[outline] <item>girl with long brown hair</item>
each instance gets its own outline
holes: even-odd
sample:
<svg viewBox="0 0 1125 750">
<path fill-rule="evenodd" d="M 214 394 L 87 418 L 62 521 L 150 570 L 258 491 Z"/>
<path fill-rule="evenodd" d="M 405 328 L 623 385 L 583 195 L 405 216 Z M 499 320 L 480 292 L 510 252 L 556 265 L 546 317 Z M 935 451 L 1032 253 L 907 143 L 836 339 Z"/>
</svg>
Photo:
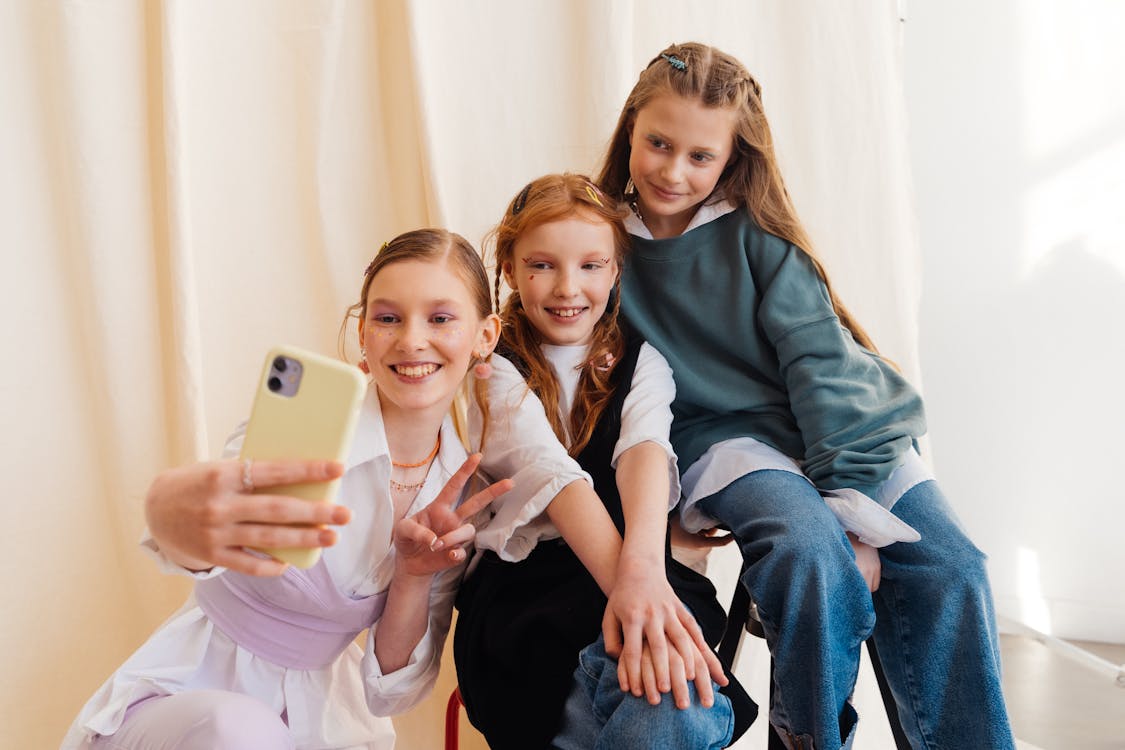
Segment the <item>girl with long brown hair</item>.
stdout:
<svg viewBox="0 0 1125 750">
<path fill-rule="evenodd" d="M 920 397 L 892 363 L 880 356 L 870 338 L 833 292 L 783 182 L 762 102 L 762 88 L 737 59 L 705 44 L 670 45 L 649 62 L 624 104 L 598 179 L 601 188 L 630 212 L 631 255 L 622 280 L 622 314 L 671 364 L 676 384 L 671 441 L 678 457 L 685 498 L 681 519 L 690 532 L 722 524 L 733 531 L 747 564 L 742 581 L 757 603 L 775 666 L 771 722 L 789 747 L 826 749 L 851 746 L 857 717 L 850 703 L 863 640 L 873 634 L 913 747 L 1014 747 L 1000 686 L 996 625 L 983 556 L 965 535 L 915 448 L 926 429 Z"/>
</svg>

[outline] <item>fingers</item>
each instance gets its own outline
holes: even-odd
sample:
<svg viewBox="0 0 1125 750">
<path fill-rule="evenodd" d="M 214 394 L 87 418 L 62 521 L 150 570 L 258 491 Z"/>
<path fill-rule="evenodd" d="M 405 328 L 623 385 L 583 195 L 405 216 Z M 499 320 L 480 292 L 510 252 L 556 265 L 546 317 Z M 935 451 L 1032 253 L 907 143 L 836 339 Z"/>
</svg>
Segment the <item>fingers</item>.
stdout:
<svg viewBox="0 0 1125 750">
<path fill-rule="evenodd" d="M 301 527 L 265 524 L 239 524 L 232 527 L 224 546 L 237 547 L 268 548 L 306 548 L 329 547 L 336 543 L 337 533 L 331 529 L 312 527 Z"/>
<path fill-rule="evenodd" d="M 717 655 L 708 648 L 705 648 L 698 652 L 703 660 L 703 665 L 705 670 L 702 674 L 697 671 L 696 678 L 696 683 L 698 686 L 699 680 L 708 678 L 721 686 L 725 686 L 729 684 L 729 680 L 724 672 L 722 664 Z"/>
<path fill-rule="evenodd" d="M 620 689 L 624 692 L 629 692 L 631 686 L 621 657 L 623 649 L 623 638 L 620 622 L 613 611 L 607 607 L 603 616 L 602 629 L 606 652 L 609 656 L 617 661 L 617 672 Z"/>
<path fill-rule="evenodd" d="M 696 667 L 695 672 L 696 676 L 694 681 L 701 704 L 705 707 L 709 708 L 714 705 L 714 690 L 712 680 L 705 659 L 704 654 L 697 651 L 695 656 L 696 662 Z M 686 707 L 677 703 L 681 708 Z M 709 650 L 705 653 L 711 654 Z"/>
<path fill-rule="evenodd" d="M 630 690 L 635 696 L 640 697 L 647 688 L 642 672 L 644 655 L 647 650 L 644 643 L 644 634 L 639 620 L 627 623 L 622 623 L 622 634 L 623 642 L 618 660 L 618 678 L 623 690 Z M 651 659 L 648 667 L 652 670 Z M 653 670 L 654 679 L 658 678 Z"/>
<path fill-rule="evenodd" d="M 685 676 L 685 662 L 678 652 L 670 651 L 668 663 L 672 696 L 678 709 L 685 709 L 691 706 L 691 696 L 688 684 L 688 680 Z M 694 668 L 694 653 L 692 657 Z"/>
<path fill-rule="evenodd" d="M 714 533 L 713 530 L 707 530 L 713 533 L 701 532 L 698 536 L 698 543 L 700 547 L 711 549 L 726 546 L 734 540 L 734 534 L 724 534 Z"/>
<path fill-rule="evenodd" d="M 646 648 L 642 656 L 641 663 L 641 679 L 644 688 L 643 693 L 648 701 L 652 705 L 659 705 L 661 696 L 661 692 L 658 687 L 651 652 Z M 640 691 L 635 690 L 634 694 L 641 696 Z"/>
<path fill-rule="evenodd" d="M 664 632 L 663 623 L 654 621 L 650 619 L 645 628 L 645 635 L 649 652 L 651 656 L 657 684 L 660 692 L 668 692 L 671 687 L 671 681 L 669 667 L 669 652 L 667 640 Z"/>
<path fill-rule="evenodd" d="M 458 519 L 463 521 L 473 516 L 487 506 L 498 497 L 508 491 L 515 485 L 511 479 L 505 479 L 491 485 L 483 490 L 475 494 L 459 506 L 456 511 Z"/>
<path fill-rule="evenodd" d="M 666 636 L 671 642 L 674 650 L 683 661 L 687 681 L 695 680 L 695 667 L 696 661 L 695 657 L 698 651 L 698 647 L 689 631 L 681 622 L 673 620 L 665 626 Z"/>
<path fill-rule="evenodd" d="M 475 537 L 475 528 L 470 524 L 464 524 L 441 536 L 436 538 L 430 546 L 431 550 L 450 549 L 457 547 L 463 547 L 472 542 Z"/>
<path fill-rule="evenodd" d="M 350 520 L 351 512 L 347 507 L 325 502 L 314 502 L 284 495 L 262 494 L 258 495 L 240 495 L 233 497 L 225 507 L 215 512 L 225 512 L 225 518 L 211 519 L 215 523 L 252 523 L 282 525 L 303 525 L 310 526 L 346 524 Z"/>
<path fill-rule="evenodd" d="M 231 570 L 249 575 L 262 577 L 279 576 L 288 568 L 288 564 L 272 558 L 261 557 L 238 548 L 230 548 L 216 553 L 215 558 L 216 564 Z"/>
<path fill-rule="evenodd" d="M 258 489 L 296 483 L 329 481 L 340 477 L 344 472 L 343 464 L 333 461 L 311 460 L 252 460 L 251 465 L 251 477 L 254 488 Z M 242 462 L 231 462 L 235 469 L 235 486 L 241 488 Z"/>
<path fill-rule="evenodd" d="M 395 542 L 397 546 L 414 546 L 436 552 L 442 548 L 439 538 L 433 530 L 421 524 L 413 517 L 406 517 L 399 520 L 395 526 L 394 533 Z"/>
<path fill-rule="evenodd" d="M 481 452 L 469 456 L 466 460 L 445 485 L 432 504 L 437 505 L 443 505 L 451 509 L 460 496 L 462 490 L 475 471 L 482 458 Z"/>
<path fill-rule="evenodd" d="M 679 621 L 694 646 L 695 653 L 702 659 L 705 670 L 705 677 L 709 675 L 710 679 L 722 686 L 726 686 L 730 682 L 724 672 L 722 664 L 715 653 L 709 647 L 701 629 L 689 610 L 681 604 L 677 609 Z M 689 674 L 688 679 L 695 679 L 698 686 L 701 675 L 697 672 L 694 677 Z M 679 653 L 684 653 L 682 648 Z M 698 666 L 698 661 L 693 662 Z"/>
</svg>

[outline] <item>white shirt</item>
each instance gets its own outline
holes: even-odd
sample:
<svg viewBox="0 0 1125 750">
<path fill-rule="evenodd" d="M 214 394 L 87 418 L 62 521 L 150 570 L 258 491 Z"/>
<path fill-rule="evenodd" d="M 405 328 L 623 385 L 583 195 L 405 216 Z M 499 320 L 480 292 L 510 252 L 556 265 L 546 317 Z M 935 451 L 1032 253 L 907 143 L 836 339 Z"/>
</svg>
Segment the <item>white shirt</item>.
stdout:
<svg viewBox="0 0 1125 750">
<path fill-rule="evenodd" d="M 128 706 L 147 696 L 203 688 L 231 690 L 254 696 L 287 717 L 297 748 L 350 747 L 360 745 L 391 750 L 395 738 L 389 716 L 404 712 L 428 695 L 436 679 L 463 565 L 436 575 L 431 589 L 428 629 L 403 668 L 384 675 L 373 653 L 379 622 L 370 629 L 363 649 L 354 643 L 329 667 L 313 670 L 285 669 L 245 650 L 216 629 L 192 598 L 143 644 L 103 685 L 80 712 L 62 748 L 85 748 L 87 731 L 113 733 Z M 391 463 L 376 388 L 369 388 L 336 501 L 352 509 L 352 521 L 338 529 L 338 542 L 323 552 L 325 566 L 340 590 L 354 596 L 368 596 L 388 589 L 394 571 L 393 506 L 389 493 Z M 449 417 L 441 426 L 441 449 L 408 512 L 414 514 L 432 501 L 467 457 Z M 146 532 L 143 544 L 166 571 L 202 578 L 223 574 L 224 568 L 193 574 L 169 561 Z M 236 457 L 244 434 L 241 426 L 229 440 L 223 456 Z"/>
<path fill-rule="evenodd" d="M 476 534 L 477 549 L 491 549 L 503 559 L 514 563 L 527 557 L 540 539 L 553 539 L 562 536 L 543 512 L 557 493 L 577 478 L 592 481 L 556 438 L 539 400 L 528 388 L 522 376 L 508 360 L 498 355 L 492 356 L 493 374 L 488 380 L 489 426 L 485 439 L 482 469 L 493 478 L 513 477 L 516 487 L 491 504 L 494 515 Z M 663 356 L 646 343 L 641 346 L 631 388 L 622 406 L 622 425 L 610 463 L 614 466 L 624 451 L 647 440 L 660 445 L 668 455 L 669 488 L 668 509 L 674 508 L 679 499 L 680 487 L 675 455 L 668 439 L 672 419 L 670 406 L 676 392 L 671 370 Z M 586 346 L 543 346 L 544 353 L 560 383 L 560 414 L 570 414 L 580 374 L 577 368 L 586 360 Z M 469 416 L 471 442 L 479 444 L 482 417 L 474 405 Z"/>
</svg>

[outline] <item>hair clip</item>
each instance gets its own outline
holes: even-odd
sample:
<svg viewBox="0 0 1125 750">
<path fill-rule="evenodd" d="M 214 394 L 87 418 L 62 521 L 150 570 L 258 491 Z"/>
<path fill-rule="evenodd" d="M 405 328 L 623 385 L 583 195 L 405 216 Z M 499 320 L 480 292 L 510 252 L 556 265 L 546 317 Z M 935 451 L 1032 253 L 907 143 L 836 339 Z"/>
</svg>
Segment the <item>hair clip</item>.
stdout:
<svg viewBox="0 0 1125 750">
<path fill-rule="evenodd" d="M 528 198 L 531 187 L 531 183 L 528 183 L 518 195 L 515 200 L 512 207 L 512 215 L 514 216 L 518 214 L 524 207 Z"/>
<path fill-rule="evenodd" d="M 676 56 L 661 52 L 660 57 L 667 61 L 671 65 L 679 71 L 684 72 L 687 70 L 687 65 L 685 61 Z"/>
<path fill-rule="evenodd" d="M 388 246 L 389 242 L 384 242 L 380 248 L 376 255 L 368 265 L 365 270 L 365 276 L 369 275 L 374 268 L 379 257 Z"/>
<path fill-rule="evenodd" d="M 596 189 L 593 185 L 588 183 L 585 187 L 585 191 L 589 198 L 601 208 L 605 208 L 605 207 L 598 195 Z"/>
</svg>

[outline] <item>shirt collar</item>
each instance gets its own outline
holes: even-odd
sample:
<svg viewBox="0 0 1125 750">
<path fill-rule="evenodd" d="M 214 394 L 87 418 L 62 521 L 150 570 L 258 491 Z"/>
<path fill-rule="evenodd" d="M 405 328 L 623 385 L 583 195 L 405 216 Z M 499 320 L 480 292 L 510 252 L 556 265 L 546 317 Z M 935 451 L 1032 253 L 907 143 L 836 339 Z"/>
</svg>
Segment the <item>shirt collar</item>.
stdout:
<svg viewBox="0 0 1125 750">
<path fill-rule="evenodd" d="M 377 388 L 370 384 L 361 409 L 345 469 L 350 469 L 366 462 L 382 457 L 386 457 L 386 463 L 389 468 L 390 456 Z M 441 446 L 437 458 L 447 478 L 459 469 L 466 457 L 466 453 L 454 426 L 450 416 L 446 415 L 440 428 Z"/>
<path fill-rule="evenodd" d="M 693 229 L 715 220 L 735 210 L 736 206 L 724 198 L 701 205 L 683 232 L 685 234 Z M 634 211 L 630 210 L 625 220 L 625 228 L 630 234 L 643 239 L 653 240 L 651 233 Z"/>
<path fill-rule="evenodd" d="M 346 466 L 348 470 L 382 455 L 390 455 L 382 418 L 377 388 L 373 384 L 369 384 L 366 396 L 362 405 Z"/>
</svg>

